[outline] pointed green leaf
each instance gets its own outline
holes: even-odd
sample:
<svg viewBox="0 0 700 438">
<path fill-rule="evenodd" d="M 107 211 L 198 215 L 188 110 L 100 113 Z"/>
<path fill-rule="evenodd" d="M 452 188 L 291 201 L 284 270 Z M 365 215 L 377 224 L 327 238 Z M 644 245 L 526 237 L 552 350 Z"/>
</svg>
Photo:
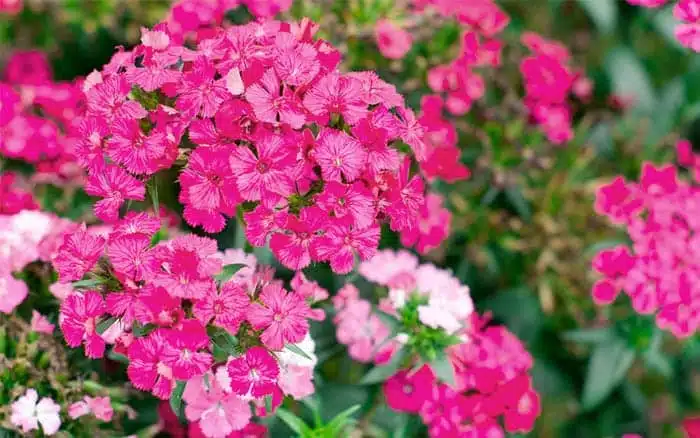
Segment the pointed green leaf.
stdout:
<svg viewBox="0 0 700 438">
<path fill-rule="evenodd" d="M 401 323 L 396 317 L 378 309 L 374 312 L 381 321 L 390 331 L 389 337 L 392 337 L 399 333 L 400 327 L 401 327 Z"/>
<path fill-rule="evenodd" d="M 279 407 L 275 412 L 276 416 L 280 419 L 293 431 L 298 435 L 302 435 L 305 431 L 309 429 L 303 420 L 291 412 L 281 407 Z"/>
<path fill-rule="evenodd" d="M 238 356 L 240 352 L 239 340 L 225 329 L 218 327 L 211 326 L 207 328 L 207 332 L 213 344 L 224 352 L 229 356 Z"/>
<path fill-rule="evenodd" d="M 78 281 L 72 283 L 72 287 L 75 288 L 81 288 L 88 289 L 96 287 L 103 284 L 104 282 L 103 280 L 99 279 L 86 279 Z"/>
<path fill-rule="evenodd" d="M 247 266 L 243 264 L 230 264 L 224 266 L 221 273 L 215 276 L 215 279 L 220 283 L 224 283 L 228 281 L 241 269 Z"/>
<path fill-rule="evenodd" d="M 603 33 L 610 33 L 615 29 L 618 15 L 618 9 L 616 0 L 578 0 L 579 3 L 589 16 L 597 28 Z"/>
<path fill-rule="evenodd" d="M 521 188 L 512 186 L 505 189 L 505 193 L 506 197 L 511 205 L 515 210 L 520 218 L 527 222 L 531 219 L 532 214 L 531 209 L 529 203 L 525 198 L 523 194 Z"/>
<path fill-rule="evenodd" d="M 609 327 L 603 327 L 601 328 L 579 329 L 565 332 L 561 335 L 564 340 L 580 343 L 592 344 L 596 344 L 611 341 L 615 336 L 615 332 L 613 328 Z"/>
<path fill-rule="evenodd" d="M 173 411 L 177 416 L 180 421 L 183 425 L 185 421 L 184 412 L 184 406 L 182 402 L 182 397 L 184 393 L 186 382 L 182 381 L 177 381 L 176 385 L 171 394 L 170 401 L 170 406 Z"/>
<path fill-rule="evenodd" d="M 116 322 L 117 318 L 112 316 L 102 320 L 97 324 L 96 329 L 97 333 L 100 334 L 104 333 L 104 332 L 108 329 Z"/>
<path fill-rule="evenodd" d="M 160 213 L 159 204 L 159 197 L 158 193 L 157 180 L 154 176 L 147 185 L 149 195 L 151 199 L 154 212 L 155 216 L 159 217 Z"/>
<path fill-rule="evenodd" d="M 612 90 L 615 94 L 624 98 L 631 98 L 634 100 L 633 107 L 648 114 L 654 110 L 656 102 L 655 92 L 653 88 L 647 72 L 644 66 L 631 49 L 621 46 L 609 51 L 604 63 L 606 71 L 611 80 L 611 86 Z"/>
<path fill-rule="evenodd" d="M 350 418 L 353 414 L 359 410 L 361 406 L 359 405 L 355 405 L 338 414 L 330 421 L 326 427 L 331 434 L 330 436 L 340 436 L 340 432 L 346 427 L 355 422 Z"/>
<path fill-rule="evenodd" d="M 608 397 L 617 386 L 621 383 L 634 360 L 635 356 L 635 351 L 627 346 L 623 340 L 616 338 L 608 342 L 596 345 L 589 362 L 587 374 L 583 389 L 582 402 L 583 408 L 587 410 L 593 409 Z"/>
<path fill-rule="evenodd" d="M 270 395 L 266 395 L 264 398 L 264 405 L 267 413 L 271 413 L 273 411 L 272 406 L 272 396 Z"/>
<path fill-rule="evenodd" d="M 294 344 L 288 344 L 284 347 L 292 352 L 309 360 L 313 360 L 308 354 L 301 349 L 298 345 Z"/>
<path fill-rule="evenodd" d="M 435 373 L 438 379 L 445 383 L 449 386 L 454 386 L 455 382 L 455 378 L 454 371 L 453 367 L 447 355 L 441 352 L 436 359 L 430 362 L 430 366 Z"/>
</svg>

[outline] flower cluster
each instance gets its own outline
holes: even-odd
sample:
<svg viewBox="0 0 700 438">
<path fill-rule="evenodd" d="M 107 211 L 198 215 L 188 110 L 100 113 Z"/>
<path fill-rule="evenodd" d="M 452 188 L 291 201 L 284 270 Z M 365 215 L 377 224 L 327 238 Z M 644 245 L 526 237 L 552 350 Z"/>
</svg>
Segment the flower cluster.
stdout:
<svg viewBox="0 0 700 438">
<path fill-rule="evenodd" d="M 22 160 L 35 165 L 36 171 L 33 177 L 35 182 L 50 182 L 58 185 L 79 179 L 82 173 L 73 158 L 75 139 L 74 125 L 82 110 L 83 96 L 78 83 L 53 82 L 52 74 L 45 55 L 40 51 L 15 52 L 7 62 L 3 77 L 4 82 L 0 82 L 0 153 L 5 157 L 17 160 Z"/>
<path fill-rule="evenodd" d="M 632 242 L 631 246 L 623 245 L 600 251 L 593 259 L 593 268 L 603 276 L 593 286 L 593 298 L 599 305 L 613 302 L 622 289 L 629 297 L 633 307 L 639 314 L 655 314 L 657 325 L 672 332 L 676 337 L 687 337 L 693 335 L 700 326 L 700 290 L 697 285 L 700 272 L 698 261 L 698 237 L 695 233 L 700 225 L 697 214 L 700 203 L 700 192 L 697 187 L 678 179 L 676 168 L 671 165 L 656 167 L 649 163 L 644 163 L 639 182 L 628 182 L 620 176 L 598 190 L 595 205 L 597 212 L 608 217 L 610 221 L 625 228 Z"/>
<path fill-rule="evenodd" d="M 356 255 L 367 260 L 377 249 L 381 222 L 388 222 L 393 230 L 401 232 L 416 228 L 425 197 L 422 177 L 411 172 L 410 151 L 420 162 L 426 155 L 422 126 L 394 88 L 371 72 L 343 74 L 336 70 L 341 55 L 325 41 L 312 39 L 316 27 L 306 20 L 299 24 L 274 22 L 256 23 L 216 31 L 198 41 L 196 51 L 174 43 L 165 26 L 143 31 L 142 43 L 131 52 L 118 52 L 102 72 L 93 73 L 86 82 L 87 114 L 81 125 L 84 140 L 80 145 L 80 162 L 89 172 L 86 193 L 103 198 L 95 205 L 96 216 L 109 223 L 119 219 L 119 207 L 127 200 L 144 200 L 151 175 L 181 162 L 187 163 L 179 178 L 185 221 L 210 233 L 222 231 L 228 218 L 244 211 L 246 237 L 253 245 L 263 245 L 269 240 L 273 252 L 285 266 L 298 271 L 314 261 L 328 261 L 335 272 L 346 273 L 352 269 Z"/>
<path fill-rule="evenodd" d="M 35 261 L 50 262 L 61 242 L 63 234 L 76 227 L 73 223 L 50 214 L 34 210 L 24 210 L 15 214 L 9 215 L 0 215 L 0 312 L 9 314 L 24 301 L 28 293 L 28 288 L 26 283 L 14 277 L 13 274 L 21 271 L 29 264 Z"/>
<path fill-rule="evenodd" d="M 162 399 L 170 397 L 178 382 L 186 382 L 185 397 L 187 419 L 198 423 L 207 437 L 223 437 L 246 426 L 251 417 L 250 400 L 261 406 L 265 397 L 271 397 L 275 407 L 284 395 L 302 398 L 313 393 L 314 344 L 308 335 L 310 318 L 323 319 L 323 311 L 309 307 L 315 300 L 327 298 L 327 292 L 304 278 L 295 279 L 293 291 L 287 290 L 280 281 L 273 280 L 270 269 L 258 267 L 254 259 L 239 251 L 218 252 L 215 240 L 186 234 L 156 243 L 161 220 L 146 213 L 131 213 L 102 234 L 82 227 L 66 236 L 53 261 L 62 284 L 83 279 L 61 304 L 59 324 L 68 345 L 74 348 L 83 345 L 88 358 L 103 357 L 107 344 L 114 344 L 114 349 L 129 359 L 127 374 L 133 385 Z M 86 406 L 80 405 L 73 409 L 79 414 Z M 238 263 L 248 263 L 235 273 Z M 284 349 L 294 343 L 293 352 Z"/>
<path fill-rule="evenodd" d="M 540 127 L 552 143 L 562 144 L 571 140 L 573 136 L 571 125 L 572 114 L 567 99 L 572 89 L 577 76 L 570 69 L 568 65 L 570 58 L 569 50 L 560 43 L 548 40 L 534 33 L 526 32 L 521 37 L 522 43 L 533 53 L 521 61 L 520 68 L 525 84 L 525 104 L 532 118 Z"/>
<path fill-rule="evenodd" d="M 39 208 L 32 194 L 29 190 L 25 190 L 22 183 L 24 182 L 15 172 L 0 172 L 0 215 L 10 215 L 18 213 L 23 210 L 33 210 Z"/>
<path fill-rule="evenodd" d="M 534 391 L 529 373 L 532 366 L 532 358 L 517 338 L 504 327 L 488 325 L 488 319 L 475 315 L 468 287 L 462 285 L 448 272 L 429 264 L 420 264 L 416 258 L 406 251 L 382 251 L 371 260 L 360 265 L 360 274 L 368 280 L 388 288 L 388 296 L 379 302 L 379 310 L 373 309 L 369 302 L 358 297 L 358 291 L 348 284 L 333 301 L 338 311 L 336 318 L 338 339 L 349 346 L 350 356 L 361 361 L 372 359 L 381 364 L 394 363 L 399 370 L 386 380 L 383 387 L 387 403 L 393 409 L 420 415 L 431 436 L 503 436 L 503 429 L 511 433 L 530 431 L 540 412 L 539 395 Z"/>
</svg>

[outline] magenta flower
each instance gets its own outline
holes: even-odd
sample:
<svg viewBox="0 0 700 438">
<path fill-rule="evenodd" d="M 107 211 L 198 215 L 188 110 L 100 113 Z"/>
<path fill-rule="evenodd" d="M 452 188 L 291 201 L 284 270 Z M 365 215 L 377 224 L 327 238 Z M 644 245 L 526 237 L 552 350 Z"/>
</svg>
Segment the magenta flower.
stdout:
<svg viewBox="0 0 700 438">
<path fill-rule="evenodd" d="M 432 397 L 432 393 L 435 382 L 435 377 L 429 366 L 425 365 L 415 372 L 403 370 L 394 375 L 385 382 L 383 386 L 383 392 L 388 406 L 396 411 L 414 413 L 418 413 L 424 402 Z"/>
<path fill-rule="evenodd" d="M 231 170 L 237 177 L 237 184 L 240 194 L 245 200 L 254 201 L 262 201 L 265 205 L 273 206 L 281 197 L 285 197 L 293 192 L 294 186 L 291 177 L 295 161 L 291 151 L 286 147 L 282 138 L 274 135 L 264 135 L 255 145 L 257 152 L 257 156 L 247 147 L 237 147 L 230 156 L 230 164 Z"/>
<path fill-rule="evenodd" d="M 410 51 L 412 44 L 412 38 L 411 34 L 388 20 L 382 19 L 377 22 L 375 28 L 375 38 L 379 49 L 382 55 L 390 59 L 401 59 Z"/>
<path fill-rule="evenodd" d="M 107 141 L 106 148 L 111 158 L 117 163 L 122 165 L 130 172 L 136 174 L 151 174 L 158 170 L 162 158 L 165 153 L 166 142 L 163 134 L 156 131 L 147 136 L 142 131 L 137 120 L 131 119 L 116 119 L 112 125 L 112 137 Z"/>
<path fill-rule="evenodd" d="M 190 225 L 202 225 L 206 232 L 220 232 L 225 227 L 226 217 L 233 216 L 240 199 L 236 185 L 236 177 L 230 172 L 228 151 L 208 148 L 199 148 L 190 155 L 188 166 L 180 175 L 180 183 L 182 187 L 180 194 L 180 200 L 185 206 L 184 216 Z"/>
<path fill-rule="evenodd" d="M 89 177 L 85 186 L 86 193 L 92 196 L 100 196 L 104 198 L 96 202 L 94 209 L 96 216 L 106 222 L 116 222 L 119 217 L 119 209 L 126 200 L 137 200 L 141 201 L 145 199 L 145 189 L 144 184 L 116 165 L 106 165 L 93 171 Z"/>
<path fill-rule="evenodd" d="M 233 281 L 229 281 L 221 286 L 219 291 L 214 288 L 210 289 L 207 295 L 196 301 L 193 307 L 194 316 L 204 324 L 208 324 L 213 320 L 212 324 L 225 328 L 233 333 L 237 332 L 241 323 L 245 320 L 247 310 L 250 303 L 250 299 L 246 291 L 242 285 Z"/>
<path fill-rule="evenodd" d="M 317 146 L 313 152 L 313 157 L 321 168 L 324 179 L 331 181 L 342 181 L 343 176 L 346 182 L 351 182 L 358 178 L 366 164 L 367 156 L 367 152 L 357 140 L 341 131 L 330 129 L 324 129 L 319 136 Z"/>
<path fill-rule="evenodd" d="M 331 114 L 340 114 L 348 124 L 355 125 L 358 121 L 364 117 L 367 112 L 367 106 L 363 100 L 362 84 L 359 80 L 334 72 L 327 75 L 318 81 L 312 89 L 307 92 L 304 98 L 304 105 L 312 114 L 316 116 L 325 124 Z"/>
<path fill-rule="evenodd" d="M 280 80 L 289 85 L 294 86 L 301 86 L 307 84 L 313 80 L 320 71 L 320 64 L 316 56 L 318 51 L 311 44 L 299 42 L 291 33 L 281 33 L 276 34 L 275 41 L 275 55 L 273 59 L 273 66 Z"/>
<path fill-rule="evenodd" d="M 11 314 L 17 306 L 23 302 L 29 293 L 29 289 L 24 281 L 16 279 L 10 275 L 4 275 L 0 274 L 0 312 L 8 314 Z"/>
<path fill-rule="evenodd" d="M 147 391 L 150 390 L 157 397 L 166 401 L 170 396 L 175 384 L 171 367 L 162 362 L 164 352 L 168 346 L 164 333 L 165 329 L 159 329 L 144 337 L 136 339 L 129 347 L 128 351 L 129 363 L 127 370 L 128 377 L 133 385 L 138 389 Z"/>
<path fill-rule="evenodd" d="M 277 390 L 277 381 L 280 371 L 276 360 L 264 347 L 252 347 L 245 354 L 230 361 L 227 366 L 228 373 L 231 380 L 231 388 L 234 393 L 244 396 L 260 398 L 272 394 Z"/>
<path fill-rule="evenodd" d="M 296 270 L 302 269 L 310 264 L 314 253 L 315 242 L 317 241 L 327 222 L 327 215 L 322 211 L 315 207 L 302 208 L 298 217 L 292 214 L 284 214 L 285 220 L 280 219 L 284 232 L 280 232 L 273 234 L 270 240 L 270 248 L 284 266 Z"/>
<path fill-rule="evenodd" d="M 327 213 L 332 213 L 335 218 L 342 219 L 350 219 L 349 223 L 358 228 L 365 228 L 371 225 L 375 219 L 376 213 L 375 202 L 371 193 L 361 182 L 356 182 L 352 184 L 344 184 L 332 181 L 326 185 L 323 192 L 317 196 L 316 200 L 319 207 Z"/>
<path fill-rule="evenodd" d="M 99 358 L 103 356 L 105 348 L 105 342 L 97 332 L 97 325 L 101 316 L 103 316 L 106 310 L 105 302 L 100 294 L 94 291 L 88 291 L 83 294 L 78 293 L 74 293 L 68 296 L 61 305 L 61 316 L 59 324 L 68 345 L 74 348 L 84 344 L 86 356 L 92 358 Z"/>
<path fill-rule="evenodd" d="M 81 228 L 74 232 L 65 236 L 63 243 L 59 248 L 53 260 L 53 264 L 59 275 L 62 282 L 79 281 L 89 271 L 94 267 L 102 254 L 105 246 L 105 239 L 95 234 L 88 232 L 84 224 Z"/>
<path fill-rule="evenodd" d="M 195 299 L 204 297 L 208 292 L 214 286 L 212 276 L 216 274 L 221 270 L 222 262 L 217 250 L 217 246 L 214 240 L 193 235 L 185 235 L 158 246 L 155 249 L 159 269 L 152 281 L 155 285 L 165 288 L 172 297 Z"/>
<path fill-rule="evenodd" d="M 198 115 L 205 117 L 212 117 L 216 113 L 220 106 L 226 99 L 230 97 L 230 93 L 226 89 L 223 81 L 214 79 L 216 70 L 209 60 L 204 57 L 199 57 L 194 63 L 193 69 L 189 72 L 184 74 L 178 86 L 179 95 L 176 104 L 176 108 L 182 112 L 187 118 L 193 118 Z"/>
<path fill-rule="evenodd" d="M 97 117 L 102 117 L 110 124 L 118 119 L 141 119 L 147 116 L 148 112 L 137 102 L 126 97 L 132 89 L 125 77 L 114 75 L 93 87 L 86 93 L 88 112 Z"/>
<path fill-rule="evenodd" d="M 287 292 L 279 283 L 271 283 L 264 287 L 259 297 L 259 302 L 251 304 L 247 314 L 247 319 L 256 330 L 264 330 L 261 336 L 263 343 L 272 350 L 282 350 L 285 344 L 301 342 L 309 329 L 307 318 L 310 312 L 310 308 L 304 299 L 299 294 Z"/>
<path fill-rule="evenodd" d="M 267 123 L 276 124 L 280 122 L 287 124 L 294 129 L 299 129 L 304 125 L 306 118 L 301 103 L 294 93 L 291 90 L 284 88 L 280 94 L 280 81 L 272 68 L 264 74 L 259 82 L 250 86 L 246 92 L 246 98 L 253 108 L 257 117 L 262 121 Z"/>
<path fill-rule="evenodd" d="M 182 380 L 187 380 L 193 377 L 203 374 L 211 366 L 213 359 L 209 353 L 200 351 L 209 347 L 210 342 L 205 328 L 200 321 L 193 319 L 187 319 L 182 322 L 179 327 L 171 329 L 165 329 L 164 334 L 167 341 L 166 345 L 161 355 L 161 361 L 172 370 L 172 374 L 175 379 Z"/>
<path fill-rule="evenodd" d="M 151 277 L 155 271 L 156 267 L 156 263 L 155 256 L 150 247 L 151 239 L 148 235 L 140 234 L 133 234 L 118 237 L 109 243 L 107 249 L 107 254 L 117 275 L 122 276 L 138 281 Z"/>
<path fill-rule="evenodd" d="M 358 254 L 361 260 L 367 260 L 375 254 L 379 243 L 380 231 L 379 227 L 374 225 L 364 229 L 353 229 L 343 226 L 334 225 L 329 227 L 326 233 L 319 241 L 317 248 L 317 252 L 320 259 L 329 260 L 333 271 L 340 274 L 346 274 L 352 271 L 355 261 L 355 254 Z"/>
</svg>

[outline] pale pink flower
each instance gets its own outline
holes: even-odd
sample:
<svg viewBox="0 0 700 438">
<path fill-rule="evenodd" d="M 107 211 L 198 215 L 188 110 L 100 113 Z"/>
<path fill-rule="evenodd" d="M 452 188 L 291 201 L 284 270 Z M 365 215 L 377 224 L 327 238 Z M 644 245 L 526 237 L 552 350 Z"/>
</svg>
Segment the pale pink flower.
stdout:
<svg viewBox="0 0 700 438">
<path fill-rule="evenodd" d="M 59 430 L 61 423 L 59 414 L 60 410 L 60 406 L 54 402 L 51 398 L 45 397 L 40 400 L 38 395 L 35 389 L 28 389 L 26 393 L 11 405 L 11 413 L 10 422 L 14 425 L 22 429 L 23 433 L 28 433 L 39 428 L 40 424 L 45 435 L 49 436 L 54 434 Z"/>
<path fill-rule="evenodd" d="M 404 57 L 412 47 L 412 37 L 410 33 L 388 20 L 382 19 L 377 22 L 375 26 L 375 38 L 380 51 L 383 56 L 392 59 L 400 59 Z"/>
</svg>

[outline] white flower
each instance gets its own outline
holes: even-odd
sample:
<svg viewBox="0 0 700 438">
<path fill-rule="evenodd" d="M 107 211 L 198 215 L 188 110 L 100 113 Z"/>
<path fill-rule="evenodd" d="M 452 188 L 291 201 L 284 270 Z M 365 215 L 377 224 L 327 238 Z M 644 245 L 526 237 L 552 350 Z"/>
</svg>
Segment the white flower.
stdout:
<svg viewBox="0 0 700 438">
<path fill-rule="evenodd" d="M 37 429 L 40 423 L 45 435 L 52 435 L 57 432 L 61 424 L 61 421 L 59 416 L 60 406 L 54 402 L 51 398 L 44 397 L 37 404 L 38 395 L 35 389 L 29 389 L 24 396 L 22 396 L 10 406 L 12 411 L 10 421 L 16 426 L 21 428 L 24 433 Z"/>
<path fill-rule="evenodd" d="M 302 367 L 314 367 L 317 362 L 317 358 L 314 353 L 315 349 L 315 343 L 308 332 L 304 338 L 300 343 L 294 344 L 300 349 L 310 358 L 307 358 L 287 348 L 278 353 L 277 356 L 281 366 L 285 367 L 289 365 L 294 365 Z"/>
</svg>

